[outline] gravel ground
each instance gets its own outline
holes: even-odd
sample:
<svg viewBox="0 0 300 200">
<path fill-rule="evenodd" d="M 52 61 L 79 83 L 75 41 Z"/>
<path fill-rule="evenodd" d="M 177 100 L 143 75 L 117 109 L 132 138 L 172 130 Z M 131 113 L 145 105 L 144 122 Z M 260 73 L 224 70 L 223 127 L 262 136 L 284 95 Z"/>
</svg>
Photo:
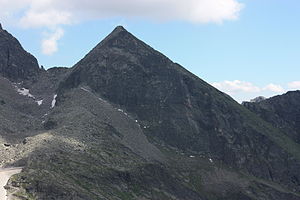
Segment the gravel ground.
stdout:
<svg viewBox="0 0 300 200">
<path fill-rule="evenodd" d="M 6 195 L 6 189 L 4 187 L 7 183 L 9 179 L 12 175 L 17 174 L 21 172 L 22 168 L 3 168 L 5 169 L 0 169 L 0 199 L 2 200 L 6 200 L 9 198 Z"/>
</svg>

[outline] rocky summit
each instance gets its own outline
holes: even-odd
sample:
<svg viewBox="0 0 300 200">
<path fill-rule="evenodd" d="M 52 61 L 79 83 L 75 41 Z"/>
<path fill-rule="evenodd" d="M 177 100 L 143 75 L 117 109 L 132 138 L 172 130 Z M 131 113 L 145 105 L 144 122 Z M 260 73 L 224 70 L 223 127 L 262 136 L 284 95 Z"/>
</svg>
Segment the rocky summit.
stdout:
<svg viewBox="0 0 300 200">
<path fill-rule="evenodd" d="M 297 139 L 299 116 L 295 110 L 286 108 L 292 102 L 298 105 L 298 95 L 287 95 L 274 101 L 269 99 L 240 105 L 229 96 L 224 94 L 140 40 L 123 28 L 119 26 L 76 64 L 71 68 L 53 68 L 46 70 L 39 68 L 37 60 L 23 49 L 17 40 L 6 31 L 0 29 L 0 167 L 22 167 L 22 172 L 11 177 L 5 188 L 12 199 L 25 199 L 88 200 L 101 199 L 118 200 L 122 199 L 153 200 L 296 200 L 300 199 L 300 145 Z M 279 127 L 278 120 L 284 125 Z M 291 137 L 289 130 L 293 130 Z M 268 111 L 267 117 L 263 114 Z"/>
</svg>

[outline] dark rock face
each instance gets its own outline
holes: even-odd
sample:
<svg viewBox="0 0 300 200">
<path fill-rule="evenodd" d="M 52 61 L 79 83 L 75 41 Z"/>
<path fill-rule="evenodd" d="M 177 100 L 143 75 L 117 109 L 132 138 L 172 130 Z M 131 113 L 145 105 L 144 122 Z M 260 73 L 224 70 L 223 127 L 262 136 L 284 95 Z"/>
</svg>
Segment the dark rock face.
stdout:
<svg viewBox="0 0 300 200">
<path fill-rule="evenodd" d="M 121 27 L 117 27 L 107 38 L 98 45 L 82 60 L 76 65 L 68 78 L 61 85 L 61 89 L 76 87 L 81 84 L 86 84 L 106 99 L 123 107 L 130 112 L 136 113 L 138 117 L 146 128 L 149 137 L 158 138 L 166 143 L 179 148 L 206 152 L 210 151 L 210 146 L 208 141 L 210 136 L 209 132 L 216 132 L 215 115 L 212 111 L 213 101 L 213 95 L 222 96 L 221 98 L 230 99 L 213 88 L 164 56 L 147 45 L 140 41 Z"/>
<path fill-rule="evenodd" d="M 84 85 L 88 86 L 95 92 L 107 100 L 122 107 L 129 112 L 135 114 L 148 138 L 159 144 L 166 144 L 184 151 L 207 155 L 236 168 L 245 169 L 253 175 L 278 182 L 283 182 L 300 191 L 300 185 L 296 184 L 290 179 L 294 176 L 299 177 L 300 173 L 296 166 L 300 167 L 299 162 L 296 158 L 300 148 L 277 130 L 237 103 L 228 96 L 220 92 L 203 81 L 136 38 L 121 27 L 117 27 L 114 31 L 91 51 L 87 56 L 74 66 L 68 77 L 60 85 L 59 90 L 62 101 L 64 91 Z M 287 139 L 295 148 L 295 152 L 291 152 L 289 148 L 283 140 Z M 292 161 L 286 160 L 292 154 Z M 286 173 L 291 173 L 287 178 Z"/>
<path fill-rule="evenodd" d="M 248 103 L 250 102 L 245 102 L 243 105 L 260 116 L 260 117 L 269 122 L 274 126 L 280 129 L 298 143 L 300 143 L 300 91 L 292 91 L 294 92 L 289 92 L 283 95 L 277 96 L 258 102 Z"/>
<path fill-rule="evenodd" d="M 0 76 L 0 143 L 0 166 L 9 165 L 24 166 L 23 172 L 10 180 L 8 188 L 18 199 L 85 199 L 133 199 L 158 200 L 165 199 L 180 200 L 184 199 L 203 200 L 213 199 L 248 200 L 263 200 L 300 199 L 300 161 L 300 147 L 280 130 L 237 103 L 227 95 L 217 90 L 136 38 L 122 27 L 117 27 L 112 33 L 71 69 L 63 68 L 41 69 L 28 64 L 24 65 L 24 57 L 13 57 L 17 64 L 3 66 Z M 18 42 L 9 40 L 5 45 L 30 58 L 22 49 Z M 31 96 L 18 94 L 20 88 L 26 88 Z M 9 70 L 9 66 L 20 66 L 19 71 Z M 0 61 L 7 59 L 8 54 L 0 54 Z M 30 80 L 25 83 L 14 83 L 16 80 Z M 12 38 L 4 30 L 5 37 Z"/>
<path fill-rule="evenodd" d="M 14 37 L 1 27 L 0 30 L 0 74 L 3 76 L 15 81 L 27 79 L 31 79 L 38 74 L 40 70 L 38 64 L 37 60 L 30 54 L 24 50 L 20 44 Z"/>
</svg>

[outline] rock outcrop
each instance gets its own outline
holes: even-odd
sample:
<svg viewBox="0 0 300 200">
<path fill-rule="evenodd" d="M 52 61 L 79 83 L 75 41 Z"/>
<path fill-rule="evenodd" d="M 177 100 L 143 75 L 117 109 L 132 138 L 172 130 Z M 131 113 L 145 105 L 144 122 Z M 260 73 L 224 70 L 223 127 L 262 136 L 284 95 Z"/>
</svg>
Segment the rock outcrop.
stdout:
<svg viewBox="0 0 300 200">
<path fill-rule="evenodd" d="M 260 117 L 269 122 L 275 127 L 276 127 L 284 132 L 295 141 L 300 144 L 300 91 L 290 91 L 283 95 L 276 96 L 262 101 L 249 103 L 245 102 L 244 105 L 246 107 L 250 110 L 259 115 Z"/>
<path fill-rule="evenodd" d="M 0 30 L 0 74 L 3 76 L 15 81 L 18 81 L 26 79 L 33 79 L 40 71 L 38 63 L 35 57 L 33 57 L 30 53 L 26 52 L 18 41 L 9 33 L 1 27 Z"/>
</svg>

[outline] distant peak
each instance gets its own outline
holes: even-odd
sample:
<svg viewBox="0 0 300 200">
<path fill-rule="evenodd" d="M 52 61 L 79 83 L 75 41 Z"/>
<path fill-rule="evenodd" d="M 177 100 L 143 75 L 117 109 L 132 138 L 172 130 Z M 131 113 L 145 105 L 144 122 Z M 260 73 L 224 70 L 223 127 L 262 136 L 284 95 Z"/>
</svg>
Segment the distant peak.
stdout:
<svg viewBox="0 0 300 200">
<path fill-rule="evenodd" d="M 259 96 L 255 98 L 250 100 L 250 102 L 254 103 L 258 103 L 262 101 L 266 100 L 266 97 L 262 96 Z"/>
</svg>

